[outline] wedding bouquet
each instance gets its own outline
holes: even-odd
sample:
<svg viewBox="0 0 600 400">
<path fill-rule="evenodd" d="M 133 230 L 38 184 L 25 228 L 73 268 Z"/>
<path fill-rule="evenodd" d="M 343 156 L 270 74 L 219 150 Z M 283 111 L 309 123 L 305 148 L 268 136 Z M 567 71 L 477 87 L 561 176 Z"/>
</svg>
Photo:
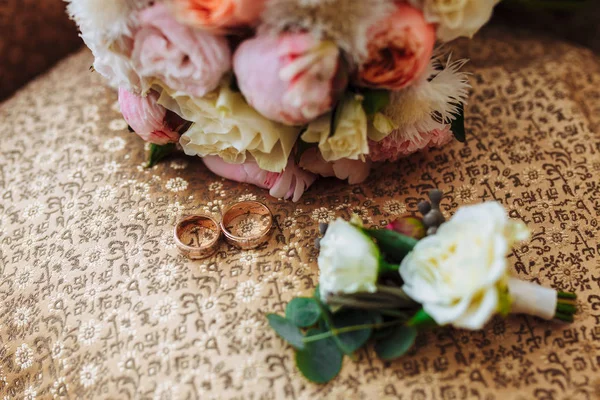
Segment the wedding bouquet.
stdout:
<svg viewBox="0 0 600 400">
<path fill-rule="evenodd" d="M 469 90 L 467 75 L 460 71 L 466 60 L 453 60 L 433 47 L 461 36 L 471 37 L 488 21 L 498 0 L 185 0 L 67 0 L 69 13 L 79 25 L 82 38 L 95 56 L 93 68 L 119 90 L 120 109 L 130 128 L 151 145 L 150 166 L 179 147 L 188 155 L 201 157 L 208 168 L 220 176 L 269 189 L 272 196 L 297 200 L 318 176 L 333 176 L 356 184 L 367 178 L 373 163 L 395 160 L 421 150 L 445 145 L 454 137 L 464 141 L 463 105 Z"/>
<path fill-rule="evenodd" d="M 500 204 L 493 202 L 463 207 L 446 223 L 439 209 L 440 191 L 430 193 L 431 202 L 419 204 L 424 218 L 409 216 L 393 222 L 384 229 L 370 229 L 362 226 L 360 218 L 349 222 L 339 219 L 322 228 L 323 236 L 318 242 L 320 249 L 318 260 L 320 273 L 319 284 L 312 298 L 298 297 L 288 303 L 284 317 L 274 314 L 266 315 L 271 327 L 296 350 L 296 365 L 305 377 L 314 382 L 323 383 L 332 379 L 339 373 L 344 355 L 352 356 L 370 340 L 374 341 L 374 350 L 384 361 L 400 357 L 411 349 L 420 330 L 437 326 L 451 326 L 462 329 L 479 330 L 496 314 L 507 315 L 511 313 L 529 314 L 544 319 L 571 322 L 576 311 L 576 295 L 555 290 L 515 278 L 509 274 L 507 256 L 514 244 L 529 238 L 529 232 L 524 223 L 510 220 Z"/>
</svg>

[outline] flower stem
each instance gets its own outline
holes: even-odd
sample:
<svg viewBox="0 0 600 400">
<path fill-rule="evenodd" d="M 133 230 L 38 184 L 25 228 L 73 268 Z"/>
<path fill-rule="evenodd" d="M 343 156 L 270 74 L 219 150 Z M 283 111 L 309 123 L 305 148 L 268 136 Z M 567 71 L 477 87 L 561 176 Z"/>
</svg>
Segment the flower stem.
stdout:
<svg viewBox="0 0 600 400">
<path fill-rule="evenodd" d="M 572 315 L 568 315 L 564 313 L 558 312 L 557 311 L 554 318 L 560 320 L 564 322 L 574 322 L 574 316 Z"/>
<path fill-rule="evenodd" d="M 578 308 L 574 305 L 566 303 L 563 303 L 559 302 L 556 307 L 556 311 L 565 314 L 572 315 L 576 313 Z"/>
<path fill-rule="evenodd" d="M 408 301 L 412 304 L 416 304 L 401 288 L 384 285 L 377 285 L 377 291 L 383 293 L 390 294 L 402 299 Z"/>
<path fill-rule="evenodd" d="M 376 310 L 384 308 L 397 307 L 401 307 L 406 305 L 398 302 L 388 301 L 372 301 L 356 299 L 351 297 L 339 296 L 329 296 L 327 300 L 328 304 L 333 305 L 344 306 L 354 308 L 364 309 L 371 310 Z"/>
<path fill-rule="evenodd" d="M 566 292 L 558 291 L 557 294 L 558 299 L 570 299 L 574 300 L 577 299 L 577 295 L 574 293 L 570 292 Z"/>
<path fill-rule="evenodd" d="M 312 342 L 324 339 L 341 334 L 372 328 L 373 329 L 379 329 L 400 324 L 403 321 L 397 320 L 393 321 L 377 324 L 367 324 L 350 326 L 337 329 L 338 328 L 331 329 L 330 331 L 315 335 L 310 336 L 303 338 L 303 342 L 306 343 Z"/>
</svg>

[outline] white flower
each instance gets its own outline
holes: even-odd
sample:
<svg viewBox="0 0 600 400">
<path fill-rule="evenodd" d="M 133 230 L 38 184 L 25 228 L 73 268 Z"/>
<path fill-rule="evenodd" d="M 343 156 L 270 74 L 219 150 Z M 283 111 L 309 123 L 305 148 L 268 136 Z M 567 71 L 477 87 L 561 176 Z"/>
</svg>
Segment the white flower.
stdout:
<svg viewBox="0 0 600 400">
<path fill-rule="evenodd" d="M 427 22 L 437 24 L 437 36 L 439 40 L 446 42 L 462 36 L 471 37 L 484 25 L 488 22 L 492 15 L 493 9 L 500 0 L 409 0 L 414 5 L 423 9 L 425 19 Z"/>
<path fill-rule="evenodd" d="M 348 222 L 338 218 L 328 228 L 320 243 L 321 247 L 318 262 L 320 273 L 319 285 L 322 299 L 326 299 L 328 294 L 342 293 L 371 292 L 376 292 L 376 282 L 378 277 L 380 253 L 374 242 L 357 227 Z"/>
<path fill-rule="evenodd" d="M 56 341 L 52 346 L 51 351 L 51 355 L 53 359 L 59 359 L 62 354 L 64 347 L 64 343 L 61 341 Z"/>
<path fill-rule="evenodd" d="M 82 322 L 79 328 L 78 335 L 78 341 L 87 346 L 88 346 L 96 342 L 100 333 L 101 329 L 101 325 L 93 319 L 87 322 Z"/>
<path fill-rule="evenodd" d="M 367 116 L 362 105 L 362 100 L 359 96 L 348 94 L 340 101 L 337 113 L 335 130 L 331 135 L 331 113 L 325 114 L 309 124 L 301 139 L 308 143 L 317 143 L 322 156 L 325 161 L 334 161 L 347 158 L 353 160 L 361 159 L 369 152 L 369 148 L 367 138 Z"/>
<path fill-rule="evenodd" d="M 80 372 L 80 381 L 83 386 L 87 388 L 88 387 L 93 386 L 97 379 L 98 371 L 98 366 L 92 364 L 88 364 L 83 366 Z"/>
<path fill-rule="evenodd" d="M 492 202 L 460 208 L 449 222 L 442 224 L 435 235 L 429 236 L 418 242 L 414 249 L 401 263 L 400 273 L 404 283 L 403 290 L 412 298 L 423 305 L 424 310 L 440 325 L 451 324 L 457 327 L 476 330 L 481 328 L 498 310 L 500 290 L 506 287 L 508 275 L 507 266 L 507 254 L 515 242 L 527 239 L 530 234 L 523 223 L 510 220 L 500 204 Z"/>
<path fill-rule="evenodd" d="M 15 352 L 15 363 L 22 369 L 26 369 L 32 366 L 33 362 L 33 350 L 25 343 L 24 343 L 18 347 Z"/>
<path fill-rule="evenodd" d="M 105 202 L 110 201 L 114 199 L 117 193 L 117 188 L 111 185 L 107 185 L 102 187 L 98 187 L 95 192 L 95 197 L 96 201 L 101 202 Z"/>
<path fill-rule="evenodd" d="M 268 120 L 249 105 L 241 94 L 230 90 L 228 82 L 224 81 L 220 88 L 204 97 L 191 97 L 179 92 L 173 92 L 168 88 L 163 88 L 159 103 L 166 108 L 178 113 L 181 117 L 194 123 L 179 140 L 186 155 L 196 155 L 200 156 L 217 155 L 229 163 L 241 164 L 245 162 L 248 154 L 252 155 L 261 169 L 273 172 L 282 172 L 287 166 L 289 156 L 300 132 L 300 128 L 287 126 Z"/>
<path fill-rule="evenodd" d="M 176 279 L 179 274 L 177 267 L 172 263 L 168 263 L 159 267 L 158 271 L 156 273 L 157 280 L 162 284 L 167 284 L 171 282 Z"/>
</svg>

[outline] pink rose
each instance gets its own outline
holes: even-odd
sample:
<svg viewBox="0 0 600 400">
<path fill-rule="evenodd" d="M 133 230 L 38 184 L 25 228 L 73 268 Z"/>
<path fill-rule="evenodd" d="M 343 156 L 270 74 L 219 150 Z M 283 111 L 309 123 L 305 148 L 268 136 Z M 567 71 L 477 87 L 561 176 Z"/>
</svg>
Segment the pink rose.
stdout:
<svg viewBox="0 0 600 400">
<path fill-rule="evenodd" d="M 331 42 L 320 42 L 307 33 L 287 33 L 277 37 L 267 35 L 257 36 L 242 43 L 235 52 L 233 64 L 239 88 L 247 100 L 256 110 L 269 119 L 289 125 L 301 125 L 313 120 L 318 116 L 330 110 L 339 98 L 348 83 L 347 68 L 342 61 L 339 49 Z"/>
<path fill-rule="evenodd" d="M 371 166 L 370 160 L 365 161 L 357 160 L 342 159 L 332 162 L 326 162 L 317 148 L 310 148 L 303 153 L 300 159 L 299 166 L 304 169 L 315 174 L 325 177 L 335 177 L 342 180 L 347 180 L 350 185 L 363 183 L 370 174 Z"/>
<path fill-rule="evenodd" d="M 208 169 L 217 175 L 227 179 L 239 182 L 252 184 L 261 188 L 270 190 L 270 195 L 277 198 L 291 199 L 296 203 L 305 191 L 315 182 L 316 176 L 300 169 L 295 164 L 292 158 L 289 159 L 286 169 L 280 173 L 271 172 L 260 169 L 254 160 L 249 160 L 242 164 L 230 164 L 226 162 L 218 156 L 205 156 L 203 160 Z"/>
<path fill-rule="evenodd" d="M 266 0 L 173 0 L 172 4 L 174 5 L 178 19 L 182 21 L 198 28 L 215 30 L 216 29 L 229 28 L 246 25 L 254 25 L 258 20 L 264 8 Z"/>
<path fill-rule="evenodd" d="M 172 89 L 184 92 L 189 95 L 201 97 L 217 87 L 222 77 L 231 67 L 231 54 L 227 40 L 223 37 L 218 37 L 200 30 L 196 30 L 181 24 L 174 19 L 166 5 L 159 3 L 145 10 L 140 13 L 140 29 L 135 33 L 132 60 L 134 67 L 140 76 L 144 78 L 157 78 Z"/>
<path fill-rule="evenodd" d="M 395 12 L 372 26 L 368 33 L 368 59 L 360 68 L 356 77 L 357 84 L 368 87 L 396 90 L 402 89 L 410 84 L 424 72 L 431 57 L 435 42 L 435 26 L 426 22 L 421 11 L 405 3 L 397 3 Z"/>
<path fill-rule="evenodd" d="M 448 143 L 454 138 L 449 126 L 446 126 L 445 129 L 439 130 L 437 129 L 431 132 L 421 133 L 416 137 L 411 140 L 404 139 L 402 134 L 397 131 L 392 132 L 389 136 L 378 142 L 370 141 L 369 146 L 369 153 L 371 160 L 375 162 L 384 161 L 395 161 L 400 158 L 405 157 L 416 152 L 427 148 L 440 147 Z"/>
<path fill-rule="evenodd" d="M 146 97 L 141 97 L 134 94 L 123 88 L 119 88 L 119 94 L 118 98 L 121 111 L 125 120 L 129 125 L 143 140 L 160 145 L 177 142 L 180 139 L 177 130 L 184 122 L 181 118 L 157 103 L 158 97 L 158 93 L 154 91 L 149 92 Z"/>
</svg>

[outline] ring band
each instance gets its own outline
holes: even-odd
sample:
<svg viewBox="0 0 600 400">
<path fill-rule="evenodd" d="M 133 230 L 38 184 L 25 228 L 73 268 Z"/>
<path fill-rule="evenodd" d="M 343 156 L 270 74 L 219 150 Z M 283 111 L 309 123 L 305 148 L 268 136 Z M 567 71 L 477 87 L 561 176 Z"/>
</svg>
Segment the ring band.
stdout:
<svg viewBox="0 0 600 400">
<path fill-rule="evenodd" d="M 273 224 L 273 217 L 269 208 L 262 203 L 255 201 L 244 201 L 233 204 L 224 211 L 221 223 L 221 228 L 228 243 L 244 250 L 257 248 L 269 240 Z"/>
<path fill-rule="evenodd" d="M 213 255 L 217 250 L 221 232 L 218 224 L 213 218 L 203 215 L 193 215 L 185 218 L 179 221 L 174 229 L 174 238 L 177 246 L 181 254 L 193 260 L 207 258 Z"/>
</svg>

